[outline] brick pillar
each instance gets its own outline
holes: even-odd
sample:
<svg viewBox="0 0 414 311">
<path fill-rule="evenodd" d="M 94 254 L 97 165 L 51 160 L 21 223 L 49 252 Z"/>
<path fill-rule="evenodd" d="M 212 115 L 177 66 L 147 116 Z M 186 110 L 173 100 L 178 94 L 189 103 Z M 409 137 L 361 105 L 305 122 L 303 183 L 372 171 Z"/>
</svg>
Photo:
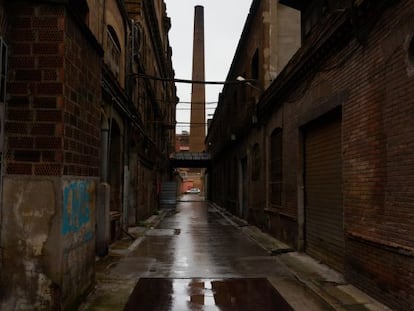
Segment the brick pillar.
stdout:
<svg viewBox="0 0 414 311">
<path fill-rule="evenodd" d="M 205 136 L 205 84 L 193 84 L 192 87 L 191 106 L 190 147 L 190 151 L 195 152 L 199 152 L 205 150 L 204 142 Z M 203 6 L 195 6 L 193 49 L 193 65 L 192 80 L 203 81 L 205 80 L 205 67 L 204 44 L 204 10 Z"/>
</svg>

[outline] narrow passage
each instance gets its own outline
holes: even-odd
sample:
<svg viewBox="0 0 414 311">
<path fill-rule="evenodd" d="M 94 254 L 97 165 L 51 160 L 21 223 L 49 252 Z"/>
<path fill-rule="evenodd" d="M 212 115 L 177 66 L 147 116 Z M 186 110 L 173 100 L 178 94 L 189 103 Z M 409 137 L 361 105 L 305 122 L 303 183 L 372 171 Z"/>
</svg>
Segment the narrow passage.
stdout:
<svg viewBox="0 0 414 311">
<path fill-rule="evenodd" d="M 288 294 L 292 302 L 288 303 L 273 285 L 278 284 L 278 289 L 287 292 L 294 290 L 301 291 L 292 275 L 278 262 L 276 257 L 270 255 L 251 240 L 240 230 L 232 225 L 219 211 L 196 195 L 187 195 L 164 219 L 158 227 L 147 231 L 146 237 L 129 256 L 137 259 L 140 264 L 140 278 L 132 293 L 124 310 L 166 311 L 203 310 L 243 310 L 254 311 L 279 310 L 283 311 L 298 310 L 291 307 L 290 303 L 305 306 L 308 302 L 310 307 L 302 310 L 324 310 L 314 308 L 314 302 L 310 302 L 302 296 L 291 299 L 296 295 Z"/>
</svg>

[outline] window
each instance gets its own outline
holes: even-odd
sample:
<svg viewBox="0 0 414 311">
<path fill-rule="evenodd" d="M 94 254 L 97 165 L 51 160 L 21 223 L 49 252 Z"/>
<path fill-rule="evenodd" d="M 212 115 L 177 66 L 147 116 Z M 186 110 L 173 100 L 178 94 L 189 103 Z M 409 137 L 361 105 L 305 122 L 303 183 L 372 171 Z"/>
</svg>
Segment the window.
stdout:
<svg viewBox="0 0 414 311">
<path fill-rule="evenodd" d="M 280 128 L 274 130 L 271 136 L 270 141 L 270 168 L 271 172 L 270 177 L 270 181 L 271 195 L 270 199 L 271 203 L 271 207 L 276 208 L 280 208 L 282 205 L 283 178 L 282 153 L 283 155 L 282 131 Z"/>
<path fill-rule="evenodd" d="M 121 48 L 120 42 L 113 27 L 109 25 L 108 24 L 107 31 L 107 51 L 106 58 L 107 64 L 114 75 L 118 78 L 119 76 L 120 70 Z"/>
<path fill-rule="evenodd" d="M 261 158 L 260 153 L 260 149 L 259 144 L 256 143 L 253 147 L 252 150 L 251 161 L 252 159 L 252 180 L 255 181 L 259 180 L 260 178 Z"/>
</svg>

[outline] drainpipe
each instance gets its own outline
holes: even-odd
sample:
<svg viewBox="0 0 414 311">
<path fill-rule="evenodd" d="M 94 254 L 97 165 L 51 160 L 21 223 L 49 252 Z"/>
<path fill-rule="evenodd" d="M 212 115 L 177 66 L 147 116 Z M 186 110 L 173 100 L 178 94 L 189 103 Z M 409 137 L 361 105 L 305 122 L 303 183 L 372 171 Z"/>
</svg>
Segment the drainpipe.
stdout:
<svg viewBox="0 0 414 311">
<path fill-rule="evenodd" d="M 102 113 L 101 126 L 101 182 L 108 182 L 108 159 L 109 151 L 109 127 L 108 118 L 104 110 L 102 108 L 101 113 Z"/>
<path fill-rule="evenodd" d="M 122 225 L 124 232 L 128 232 L 128 224 L 129 208 L 128 204 L 129 202 L 128 198 L 129 194 L 129 180 L 130 178 L 129 173 L 130 175 L 129 168 L 129 152 L 128 135 L 128 131 L 127 127 L 124 127 L 123 152 L 123 163 L 124 167 L 123 172 L 124 173 L 123 180 L 123 200 Z"/>
<path fill-rule="evenodd" d="M 98 186 L 97 192 L 96 213 L 96 254 L 102 257 L 107 255 L 110 241 L 110 187 L 107 182 L 108 176 L 108 167 L 109 133 L 109 127 L 108 118 L 103 108 L 101 111 L 101 146 L 102 150 L 101 155 L 101 182 Z"/>
</svg>

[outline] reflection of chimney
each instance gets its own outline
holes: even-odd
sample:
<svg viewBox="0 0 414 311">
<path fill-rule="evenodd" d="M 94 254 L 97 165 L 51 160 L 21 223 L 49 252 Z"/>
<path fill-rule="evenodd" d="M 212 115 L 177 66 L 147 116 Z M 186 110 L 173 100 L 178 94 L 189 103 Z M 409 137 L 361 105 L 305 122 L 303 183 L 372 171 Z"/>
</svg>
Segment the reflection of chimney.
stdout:
<svg viewBox="0 0 414 311">
<path fill-rule="evenodd" d="M 190 136 L 190 151 L 195 152 L 199 152 L 205 150 L 204 144 L 205 134 L 205 85 L 196 83 L 192 85 L 191 105 Z M 205 80 L 205 67 L 204 44 L 204 10 L 203 6 L 195 6 L 194 27 L 193 50 L 193 65 L 192 80 L 203 81 Z"/>
</svg>

